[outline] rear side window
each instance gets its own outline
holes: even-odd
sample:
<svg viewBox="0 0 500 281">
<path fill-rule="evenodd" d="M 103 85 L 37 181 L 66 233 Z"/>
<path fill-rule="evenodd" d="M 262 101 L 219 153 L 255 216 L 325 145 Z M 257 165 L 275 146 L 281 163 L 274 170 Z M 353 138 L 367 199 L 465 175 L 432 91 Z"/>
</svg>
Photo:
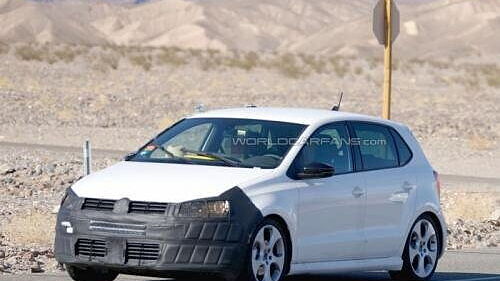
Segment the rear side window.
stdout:
<svg viewBox="0 0 500 281">
<path fill-rule="evenodd" d="M 410 161 L 412 157 L 412 153 L 410 149 L 406 143 L 399 134 L 395 130 L 391 129 L 391 133 L 392 133 L 396 144 L 399 156 L 399 165 L 401 166 L 405 165 Z"/>
<path fill-rule="evenodd" d="M 363 170 L 370 170 L 396 167 L 399 166 L 397 151 L 392 135 L 388 128 L 379 125 L 362 123 L 353 123 L 353 128 L 355 132 L 356 136 L 353 143 L 354 145 L 358 145 L 361 155 Z"/>
</svg>

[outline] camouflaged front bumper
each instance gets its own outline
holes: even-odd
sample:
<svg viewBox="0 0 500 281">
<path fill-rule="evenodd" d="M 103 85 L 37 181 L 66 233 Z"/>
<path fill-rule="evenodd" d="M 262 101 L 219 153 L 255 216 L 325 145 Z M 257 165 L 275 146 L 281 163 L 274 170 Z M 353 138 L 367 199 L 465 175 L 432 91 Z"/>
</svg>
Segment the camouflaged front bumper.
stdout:
<svg viewBox="0 0 500 281">
<path fill-rule="evenodd" d="M 183 218 L 174 216 L 176 204 L 170 204 L 165 214 L 136 214 L 125 212 L 82 210 L 83 198 L 78 198 L 70 209 L 61 207 L 56 228 L 55 255 L 57 260 L 62 263 L 85 267 L 92 266 L 109 268 L 126 273 L 156 276 L 173 276 L 177 273 L 211 273 L 229 275 L 236 275 L 243 265 L 248 251 L 248 245 L 251 234 L 262 218 L 261 214 L 239 188 L 234 188 L 215 199 L 229 201 L 231 205 L 230 216 L 223 218 Z M 69 234 L 67 223 L 63 227 L 63 222 L 69 222 L 72 226 Z"/>
</svg>

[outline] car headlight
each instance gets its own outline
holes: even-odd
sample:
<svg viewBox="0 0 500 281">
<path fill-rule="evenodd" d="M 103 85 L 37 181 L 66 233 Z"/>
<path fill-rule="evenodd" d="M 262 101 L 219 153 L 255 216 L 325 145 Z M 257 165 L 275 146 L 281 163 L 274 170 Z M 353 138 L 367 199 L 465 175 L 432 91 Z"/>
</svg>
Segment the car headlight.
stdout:
<svg viewBox="0 0 500 281">
<path fill-rule="evenodd" d="M 181 204 L 178 216 L 183 217 L 227 217 L 230 212 L 230 205 L 228 201 L 221 201 L 215 200 L 213 201 L 198 201 L 183 203 Z"/>
<path fill-rule="evenodd" d="M 70 209 L 74 208 L 78 203 L 79 202 L 79 198 L 74 192 L 71 187 L 66 190 L 66 193 L 63 198 L 61 202 L 61 208 L 65 208 Z"/>
</svg>

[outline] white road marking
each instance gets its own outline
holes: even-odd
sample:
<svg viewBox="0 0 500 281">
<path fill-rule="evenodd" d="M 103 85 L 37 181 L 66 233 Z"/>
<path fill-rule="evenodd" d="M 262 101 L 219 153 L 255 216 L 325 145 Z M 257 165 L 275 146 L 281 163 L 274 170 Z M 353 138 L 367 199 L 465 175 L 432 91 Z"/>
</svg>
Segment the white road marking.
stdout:
<svg viewBox="0 0 500 281">
<path fill-rule="evenodd" d="M 476 281 L 493 280 L 500 280 L 500 276 L 495 276 L 497 277 L 484 277 L 480 278 L 464 279 L 457 279 L 454 281 Z"/>
</svg>

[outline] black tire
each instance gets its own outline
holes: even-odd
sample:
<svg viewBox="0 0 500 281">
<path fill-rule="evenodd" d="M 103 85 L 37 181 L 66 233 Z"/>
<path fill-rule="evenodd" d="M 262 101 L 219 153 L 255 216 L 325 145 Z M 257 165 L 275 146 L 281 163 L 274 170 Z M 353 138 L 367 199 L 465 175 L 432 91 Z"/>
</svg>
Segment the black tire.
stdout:
<svg viewBox="0 0 500 281">
<path fill-rule="evenodd" d="M 259 225 L 255 230 L 251 237 L 251 242 L 248 247 L 247 253 L 242 271 L 237 279 L 239 281 L 262 281 L 254 275 L 252 266 L 253 250 L 255 239 L 260 230 L 266 226 L 270 226 L 274 227 L 278 230 L 282 237 L 284 253 L 283 252 L 284 262 L 283 268 L 281 271 L 281 276 L 273 281 L 283 281 L 290 269 L 291 255 L 292 249 L 291 244 L 291 240 L 288 233 L 283 225 L 279 222 L 271 218 L 265 218 Z"/>
<path fill-rule="evenodd" d="M 440 233 L 438 233 L 440 229 L 437 224 L 437 223 L 433 217 L 427 214 L 424 214 L 417 218 L 417 219 L 412 226 L 408 235 L 402 257 L 403 263 L 403 268 L 399 271 L 389 271 L 390 276 L 392 280 L 397 280 L 406 281 L 410 280 L 415 281 L 427 281 L 431 280 L 438 264 L 439 258 L 439 253 L 441 253 L 443 245 L 442 244 L 442 238 Z M 409 253 L 409 246 L 411 238 L 412 232 L 416 224 L 423 220 L 425 220 L 431 223 L 433 227 L 436 232 L 437 246 L 437 257 L 432 270 L 428 276 L 424 278 L 416 275 L 414 271 L 410 260 Z"/>
<path fill-rule="evenodd" d="M 112 281 L 116 279 L 119 274 L 110 270 L 90 268 L 81 268 L 69 265 L 66 265 L 66 269 L 70 277 L 75 281 Z"/>
</svg>

